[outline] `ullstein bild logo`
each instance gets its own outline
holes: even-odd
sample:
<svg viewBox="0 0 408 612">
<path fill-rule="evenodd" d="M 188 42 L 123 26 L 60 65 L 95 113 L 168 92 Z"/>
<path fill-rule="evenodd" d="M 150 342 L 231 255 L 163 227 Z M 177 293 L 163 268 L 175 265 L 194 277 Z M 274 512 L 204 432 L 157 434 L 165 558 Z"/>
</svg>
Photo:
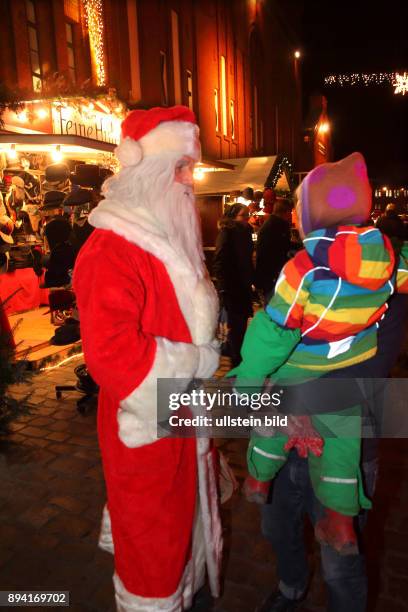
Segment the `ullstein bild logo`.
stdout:
<svg viewBox="0 0 408 612">
<path fill-rule="evenodd" d="M 169 425 L 172 427 L 207 427 L 230 428 L 241 427 L 245 428 L 282 427 L 287 427 L 287 416 L 269 416 L 265 415 L 258 417 L 251 415 L 244 417 L 239 416 L 233 417 L 229 415 L 225 415 L 216 417 L 200 415 L 189 418 L 176 415 L 169 416 Z"/>
</svg>

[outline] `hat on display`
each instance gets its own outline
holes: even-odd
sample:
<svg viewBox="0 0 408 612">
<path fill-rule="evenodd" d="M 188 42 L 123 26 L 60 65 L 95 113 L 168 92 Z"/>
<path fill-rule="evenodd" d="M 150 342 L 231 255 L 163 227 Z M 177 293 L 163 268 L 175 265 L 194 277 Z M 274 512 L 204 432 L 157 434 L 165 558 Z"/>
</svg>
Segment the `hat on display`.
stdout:
<svg viewBox="0 0 408 612">
<path fill-rule="evenodd" d="M 45 172 L 45 181 L 50 182 L 48 183 L 66 181 L 70 177 L 70 173 L 69 168 L 66 164 L 62 163 L 56 163 L 50 165 L 46 167 Z"/>
<path fill-rule="evenodd" d="M 298 189 L 301 225 L 305 235 L 314 230 L 342 224 L 348 224 L 363 223 L 368 219 L 372 204 L 371 187 L 369 183 L 365 161 L 361 153 L 356 152 L 337 162 L 321 164 L 312 170 L 305 178 Z"/>
<path fill-rule="evenodd" d="M 48 210 L 58 208 L 62 208 L 64 200 L 67 194 L 61 191 L 52 190 L 54 191 L 49 191 L 44 194 L 44 199 L 43 203 L 42 210 Z"/>
<path fill-rule="evenodd" d="M 72 173 L 70 177 L 72 183 L 84 187 L 99 187 L 103 179 L 101 178 L 99 166 L 92 164 L 79 164 L 75 166 L 75 173 Z"/>
<path fill-rule="evenodd" d="M 12 177 L 11 181 L 12 185 L 16 186 L 17 188 L 24 189 L 24 180 L 20 176 L 16 175 Z"/>
<path fill-rule="evenodd" d="M 198 137 L 199 132 L 194 113 L 187 107 L 179 105 L 167 108 L 155 107 L 148 110 L 134 110 L 130 112 L 122 123 L 121 143 L 116 147 L 115 152 L 122 166 L 135 166 L 144 158 L 156 156 L 158 157 L 178 155 L 180 157 L 187 155 L 197 161 L 200 159 L 200 147 Z"/>
<path fill-rule="evenodd" d="M 63 202 L 63 206 L 78 206 L 87 204 L 92 201 L 92 191 L 88 189 L 78 188 L 80 189 L 73 190 L 66 196 Z"/>
<path fill-rule="evenodd" d="M 5 243 L 10 244 L 15 244 L 13 239 L 12 234 L 14 228 L 14 224 L 11 218 L 6 215 L 0 215 L 0 237 Z"/>
</svg>

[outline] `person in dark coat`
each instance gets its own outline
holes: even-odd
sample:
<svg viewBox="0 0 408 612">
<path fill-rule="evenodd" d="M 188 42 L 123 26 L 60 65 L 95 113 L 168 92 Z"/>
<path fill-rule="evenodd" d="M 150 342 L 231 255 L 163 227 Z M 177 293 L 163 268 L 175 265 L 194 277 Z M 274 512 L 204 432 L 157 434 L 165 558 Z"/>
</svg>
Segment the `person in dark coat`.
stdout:
<svg viewBox="0 0 408 612">
<path fill-rule="evenodd" d="M 221 305 L 226 309 L 228 320 L 228 337 L 227 341 L 228 351 L 233 368 L 241 362 L 240 351 L 247 324 L 248 318 L 253 315 L 252 306 L 252 287 L 254 280 L 254 272 L 252 260 L 253 247 L 251 227 L 248 222 L 249 216 L 248 206 L 242 204 L 233 204 L 219 223 L 220 231 L 217 237 L 213 268 L 220 297 Z"/>
<path fill-rule="evenodd" d="M 291 203 L 285 199 L 277 199 L 274 205 L 273 212 L 261 227 L 258 235 L 256 251 L 256 265 L 255 282 L 256 288 L 260 291 L 267 303 L 273 292 L 276 281 L 283 266 L 289 258 L 288 252 L 291 248 Z"/>
<path fill-rule="evenodd" d="M 50 249 L 50 257 L 43 262 L 46 268 L 45 277 L 45 287 L 62 287 L 71 284 L 71 272 L 73 268 L 75 259 L 74 250 L 69 240 L 71 230 L 71 226 L 66 220 L 61 217 L 60 219 L 55 219 L 48 223 L 45 228 L 45 233 Z"/>
<path fill-rule="evenodd" d="M 394 248 L 398 251 L 399 243 L 402 243 L 406 239 L 405 234 L 405 227 L 404 223 L 397 213 L 397 209 L 395 203 L 389 203 L 386 208 L 385 213 L 380 216 L 376 222 L 376 226 L 381 232 L 389 237 L 393 243 Z"/>
</svg>

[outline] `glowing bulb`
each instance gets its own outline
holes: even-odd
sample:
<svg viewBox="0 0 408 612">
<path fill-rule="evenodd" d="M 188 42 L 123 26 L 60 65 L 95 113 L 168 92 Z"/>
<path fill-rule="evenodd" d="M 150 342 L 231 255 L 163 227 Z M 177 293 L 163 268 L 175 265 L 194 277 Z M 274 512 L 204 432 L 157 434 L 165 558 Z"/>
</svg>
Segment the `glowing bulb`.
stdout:
<svg viewBox="0 0 408 612">
<path fill-rule="evenodd" d="M 43 108 L 40 108 L 36 110 L 37 117 L 40 119 L 45 119 L 48 115 L 48 114 L 47 110 Z"/>
<path fill-rule="evenodd" d="M 12 144 L 9 151 L 7 153 L 8 158 L 12 160 L 18 159 L 17 158 L 17 152 L 15 148 L 15 144 Z"/>
<path fill-rule="evenodd" d="M 63 155 L 61 151 L 61 146 L 59 145 L 57 145 L 55 150 L 53 151 L 51 155 L 54 162 L 59 162 L 63 159 Z"/>
<path fill-rule="evenodd" d="M 330 127 L 329 123 L 325 122 L 324 122 L 320 124 L 318 130 L 319 133 L 326 133 L 329 131 Z"/>
<path fill-rule="evenodd" d="M 16 114 L 16 118 L 17 116 L 18 121 L 23 122 L 27 122 L 28 119 L 27 110 L 24 110 Z"/>
<path fill-rule="evenodd" d="M 296 50 L 294 53 L 294 57 L 297 59 L 299 59 L 301 56 L 301 54 L 299 50 Z"/>
<path fill-rule="evenodd" d="M 194 179 L 199 181 L 203 180 L 205 172 L 202 170 L 202 168 L 196 168 L 194 171 Z"/>
</svg>

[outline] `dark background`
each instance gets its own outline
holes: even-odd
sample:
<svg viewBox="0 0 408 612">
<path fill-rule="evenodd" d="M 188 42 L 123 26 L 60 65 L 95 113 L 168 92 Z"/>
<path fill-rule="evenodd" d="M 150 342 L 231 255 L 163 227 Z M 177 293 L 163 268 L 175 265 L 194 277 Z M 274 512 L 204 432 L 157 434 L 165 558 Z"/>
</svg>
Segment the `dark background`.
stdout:
<svg viewBox="0 0 408 612">
<path fill-rule="evenodd" d="M 371 179 L 381 184 L 398 187 L 408 184 L 408 95 L 394 95 L 394 89 L 390 83 L 374 86 L 324 86 L 324 77 L 330 73 L 367 72 L 408 72 L 408 0 L 384 0 L 376 7 L 372 1 L 333 1 L 312 0 L 305 2 L 302 20 L 303 43 L 302 54 L 302 73 L 306 114 L 308 96 L 313 93 L 321 92 L 328 98 L 328 112 L 332 128 L 332 138 L 335 160 L 357 150 L 361 151 L 366 158 Z"/>
</svg>

